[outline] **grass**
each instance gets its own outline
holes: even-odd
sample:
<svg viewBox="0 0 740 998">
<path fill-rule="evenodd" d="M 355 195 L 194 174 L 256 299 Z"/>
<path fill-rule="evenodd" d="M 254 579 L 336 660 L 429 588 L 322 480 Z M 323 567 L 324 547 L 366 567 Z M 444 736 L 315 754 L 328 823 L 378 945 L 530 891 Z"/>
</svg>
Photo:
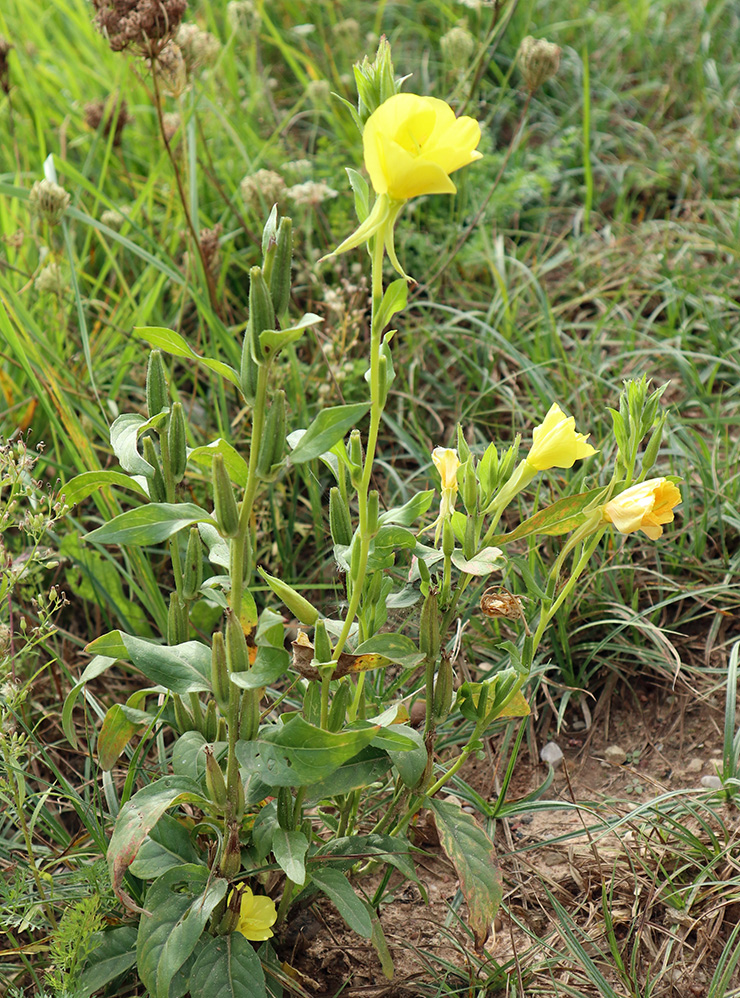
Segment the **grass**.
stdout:
<svg viewBox="0 0 740 998">
<path fill-rule="evenodd" d="M 625 0 L 623 4 L 504 0 L 493 28 L 494 7 L 447 2 L 262 4 L 258 28 L 232 26 L 224 5 L 192 3 L 190 15 L 221 40 L 217 61 L 179 101 L 166 97 L 164 110 L 181 118 L 171 145 L 194 229 L 219 229 L 219 260 L 208 280 L 196 257 L 146 74 L 109 49 L 91 25 L 85 0 L 7 0 L 0 12 L 0 33 L 10 39 L 9 90 L 0 97 L 0 436 L 23 430 L 46 445 L 36 469 L 46 484 L 113 464 L 106 432 L 117 412 L 143 406 L 145 349 L 130 333 L 137 324 L 177 327 L 197 349 L 238 365 L 238 338 L 246 317 L 249 268 L 258 260 L 263 208 L 244 204 L 239 185 L 244 175 L 309 159 L 312 176 L 340 193 L 316 207 L 296 206 L 295 309 L 324 313 L 324 329 L 296 353 L 284 381 L 291 411 L 304 417 L 320 404 L 355 400 L 366 331 L 366 297 L 353 254 L 319 271 L 316 261 L 351 229 L 351 202 L 343 169 L 361 163 L 355 126 L 330 91 L 352 100 L 351 67 L 381 30 L 391 39 L 396 66 L 418 91 L 450 99 L 485 123 L 481 172 L 461 176 L 458 198 L 424 198 L 410 206 L 398 242 L 399 258 L 419 282 L 397 336 L 397 377 L 383 426 L 379 466 L 387 505 L 401 504 L 428 479 L 432 447 L 453 444 L 458 420 L 475 450 L 529 430 L 555 397 L 591 434 L 607 464 L 615 455 L 609 412 L 626 377 L 645 373 L 666 390 L 671 417 L 657 472 L 685 478 L 683 511 L 660 546 L 630 538 L 604 544 L 574 603 L 560 612 L 538 662 L 559 727 L 582 688 L 597 697 L 613 673 L 624 690 L 646 680 L 724 699 L 731 645 L 737 640 L 740 510 L 740 307 L 735 289 L 740 243 L 736 151 L 740 20 L 730 0 Z M 580 880 L 540 887 L 538 870 L 513 867 L 504 911 L 530 942 L 504 967 L 472 962 L 469 981 L 427 952 L 429 994 L 529 993 L 547 995 L 662 995 L 678 984 L 672 969 L 703 964 L 707 996 L 737 994 L 740 940 L 727 921 L 738 903 L 737 846 L 730 816 L 716 801 L 678 798 L 646 805 L 620 802 L 600 827 L 620 834 L 607 851 L 595 827 L 592 849 L 577 862 Z M 167 614 L 157 583 L 162 557 L 83 550 L 74 539 L 122 507 L 106 490 L 54 525 L 46 542 L 64 558 L 43 577 L 43 587 L 62 586 L 71 600 L 41 656 L 20 663 L 23 682 L 38 670 L 26 701 L 11 708 L 24 742 L 10 768 L 27 779 L 24 799 L 11 779 L 0 831 L 4 923 L 10 942 L 0 954 L 0 979 L 43 988 L 51 913 L 96 894 L 111 917 L 114 907 L 101 865 L 106 832 L 117 805 L 113 786 L 97 771 L 94 733 L 112 690 L 85 691 L 75 754 L 64 739 L 58 706 L 83 667 L 82 645 L 147 607 L 152 632 L 165 631 Z M 320 468 L 275 482 L 268 501 L 278 532 L 260 539 L 259 560 L 295 584 L 331 588 L 333 568 L 313 541 L 326 517 Z M 174 365 L 172 381 L 191 415 L 192 446 L 216 433 L 238 444 L 245 420 L 234 399 L 206 370 Z M 526 106 L 514 54 L 527 33 L 550 38 L 563 48 L 561 70 Z M 49 228 L 31 218 L 26 197 L 49 155 L 73 202 L 63 227 Z M 85 124 L 86 102 L 124 92 L 132 118 L 120 143 Z M 440 37 L 465 19 L 477 45 L 468 65 L 453 68 L 442 58 Z M 465 641 L 469 661 L 491 661 L 490 631 L 472 617 Z M 518 891 L 560 924 L 541 938 L 512 900 Z M 59 294 L 39 290 L 35 282 L 48 261 L 59 263 L 66 283 Z M 521 551 L 527 569 L 540 578 L 556 542 Z M 10 609 L 38 624 L 27 584 Z M 563 495 L 566 482 L 553 475 L 537 499 L 540 506 Z M 130 677 L 119 675 L 116 700 L 131 692 Z M 577 470 L 567 481 L 591 488 L 596 482 Z M 51 893 L 41 904 L 33 864 Z M 23 543 L 9 532 L 5 540 L 16 555 Z M 694 939 L 698 923 L 707 926 L 705 945 Z"/>
</svg>

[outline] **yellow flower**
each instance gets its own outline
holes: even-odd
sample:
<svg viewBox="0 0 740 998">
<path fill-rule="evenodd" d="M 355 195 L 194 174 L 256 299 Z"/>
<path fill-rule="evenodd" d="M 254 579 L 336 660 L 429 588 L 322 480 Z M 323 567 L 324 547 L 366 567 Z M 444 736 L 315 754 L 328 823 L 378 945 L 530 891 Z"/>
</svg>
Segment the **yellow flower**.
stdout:
<svg viewBox="0 0 740 998">
<path fill-rule="evenodd" d="M 440 475 L 442 491 L 438 517 L 430 527 L 435 527 L 435 545 L 438 541 L 444 521 L 454 510 L 458 486 L 456 474 L 460 464 L 457 453 L 454 449 L 438 447 L 432 452 L 432 460 Z"/>
<path fill-rule="evenodd" d="M 664 478 L 654 478 L 629 487 L 603 507 L 604 519 L 614 525 L 621 533 L 628 534 L 641 529 L 652 540 L 658 539 L 663 533 L 662 525 L 674 521 L 673 508 L 683 501 L 681 493 L 677 486 Z"/>
<path fill-rule="evenodd" d="M 277 917 L 277 913 L 274 902 L 267 896 L 255 896 L 249 887 L 245 887 L 242 894 L 238 921 L 235 930 L 242 933 L 248 940 L 257 941 L 262 941 L 272 937 L 273 933 L 270 927 L 275 923 Z"/>
<path fill-rule="evenodd" d="M 448 448 L 436 447 L 432 453 L 432 460 L 440 475 L 442 488 L 443 490 L 452 490 L 457 491 L 458 487 L 456 474 L 460 464 L 458 456 L 454 449 Z"/>
<path fill-rule="evenodd" d="M 543 471 L 554 467 L 563 468 L 571 468 L 576 461 L 590 456 L 598 452 L 587 441 L 589 434 L 585 435 L 575 431 L 575 417 L 567 417 L 555 402 L 553 403 L 542 424 L 534 429 L 532 446 L 525 462 L 537 471 Z"/>
<path fill-rule="evenodd" d="M 443 100 L 401 92 L 389 98 L 372 113 L 366 122 L 363 133 L 364 161 L 377 195 L 387 194 L 391 200 L 400 201 L 425 194 L 456 193 L 456 188 L 448 175 L 482 156 L 476 149 L 481 133 L 479 123 L 467 115 L 456 118 L 451 107 Z"/>
</svg>

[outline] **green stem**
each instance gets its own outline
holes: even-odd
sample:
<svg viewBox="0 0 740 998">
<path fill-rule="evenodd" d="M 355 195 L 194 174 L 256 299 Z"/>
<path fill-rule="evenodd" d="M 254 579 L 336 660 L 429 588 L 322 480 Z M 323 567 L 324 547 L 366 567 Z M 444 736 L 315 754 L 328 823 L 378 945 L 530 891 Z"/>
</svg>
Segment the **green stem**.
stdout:
<svg viewBox="0 0 740 998">
<path fill-rule="evenodd" d="M 175 503 L 175 485 L 172 473 L 167 432 L 160 433 L 160 446 L 162 462 L 162 468 L 167 503 Z M 169 545 L 176 590 L 182 603 L 183 574 L 177 533 L 169 539 Z"/>
</svg>

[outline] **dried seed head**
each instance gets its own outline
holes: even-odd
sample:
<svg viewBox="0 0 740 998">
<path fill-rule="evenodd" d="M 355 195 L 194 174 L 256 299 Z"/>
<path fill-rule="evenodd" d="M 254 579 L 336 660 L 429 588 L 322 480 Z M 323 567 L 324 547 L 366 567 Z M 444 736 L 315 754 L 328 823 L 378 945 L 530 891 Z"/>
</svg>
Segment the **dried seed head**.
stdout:
<svg viewBox="0 0 740 998">
<path fill-rule="evenodd" d="M 113 146 L 117 147 L 121 145 L 122 132 L 125 126 L 133 120 L 128 113 L 126 100 L 115 95 L 105 100 L 100 100 L 89 103 L 85 106 L 85 122 L 91 129 L 96 130 L 102 126 L 103 137 L 107 138 L 113 128 Z"/>
<path fill-rule="evenodd" d="M 181 124 L 181 119 L 179 114 L 175 112 L 168 112 L 163 115 L 163 124 L 165 137 L 168 143 L 172 141 Z"/>
<path fill-rule="evenodd" d="M 103 212 L 100 217 L 101 223 L 117 231 L 121 228 L 123 224 L 131 214 L 131 209 L 129 205 L 124 205 L 116 210 L 108 209 Z"/>
<path fill-rule="evenodd" d="M 560 65 L 561 51 L 560 47 L 543 39 L 536 39 L 531 36 L 526 36 L 522 41 L 519 52 L 520 67 L 527 88 L 531 94 L 557 73 Z"/>
<path fill-rule="evenodd" d="M 187 6 L 187 0 L 92 0 L 96 10 L 95 21 L 100 31 L 107 36 L 112 51 L 120 51 L 132 45 L 140 48 L 143 53 L 152 57 L 156 56 L 178 29 Z"/>
<path fill-rule="evenodd" d="M 328 102 L 331 94 L 331 88 L 328 81 L 321 79 L 309 81 L 305 88 L 307 96 L 316 104 L 320 104 Z"/>
<path fill-rule="evenodd" d="M 259 17 L 256 7 L 253 0 L 231 0 L 227 5 L 226 10 L 227 20 L 232 31 L 237 32 L 245 32 L 251 30 L 256 24 Z"/>
<path fill-rule="evenodd" d="M 70 196 L 63 187 L 52 181 L 46 179 L 35 182 L 29 194 L 29 203 L 33 212 L 41 219 L 46 221 L 51 225 L 56 225 L 61 219 L 70 203 Z"/>
<path fill-rule="evenodd" d="M 322 182 L 307 181 L 307 182 L 295 185 L 289 188 L 287 192 L 292 201 L 297 205 L 308 205 L 314 207 L 329 199 L 337 197 L 337 191 L 331 188 L 326 184 Z"/>
<path fill-rule="evenodd" d="M 287 187 L 281 175 L 272 170 L 262 169 L 251 175 L 244 177 L 240 185 L 241 193 L 246 205 L 259 212 L 265 205 L 269 209 L 273 204 L 278 203 L 285 197 Z"/>
<path fill-rule="evenodd" d="M 475 40 L 466 27 L 461 24 L 453 27 L 440 39 L 440 48 L 445 62 L 454 70 L 462 71 L 469 67 L 475 48 Z"/>
<path fill-rule="evenodd" d="M 332 29 L 332 33 L 337 43 L 345 51 L 351 53 L 360 48 L 360 26 L 358 21 L 353 18 L 347 18 L 336 23 Z"/>
<path fill-rule="evenodd" d="M 223 225 L 219 222 L 212 228 L 205 228 L 200 231 L 199 241 L 203 256 L 203 261 L 205 265 L 212 273 L 217 273 L 219 261 L 220 240 L 223 230 Z"/>
<path fill-rule="evenodd" d="M 9 76 L 9 65 L 8 56 L 13 46 L 4 36 L 0 35 L 0 89 L 8 95 L 10 89 Z"/>
<path fill-rule="evenodd" d="M 184 58 L 188 74 L 192 75 L 196 70 L 213 64 L 217 59 L 221 49 L 221 44 L 215 36 L 192 23 L 182 23 L 179 28 L 175 40 L 181 51 Z"/>
<path fill-rule="evenodd" d="M 156 71 L 165 92 L 172 97 L 176 98 L 182 95 L 188 85 L 188 75 L 186 63 L 180 47 L 171 40 L 160 50 L 156 58 L 152 60 L 152 69 Z"/>
<path fill-rule="evenodd" d="M 35 288 L 41 293 L 52 293 L 61 295 L 67 286 L 67 279 L 61 266 L 57 263 L 49 263 L 39 273 L 34 282 Z"/>
</svg>

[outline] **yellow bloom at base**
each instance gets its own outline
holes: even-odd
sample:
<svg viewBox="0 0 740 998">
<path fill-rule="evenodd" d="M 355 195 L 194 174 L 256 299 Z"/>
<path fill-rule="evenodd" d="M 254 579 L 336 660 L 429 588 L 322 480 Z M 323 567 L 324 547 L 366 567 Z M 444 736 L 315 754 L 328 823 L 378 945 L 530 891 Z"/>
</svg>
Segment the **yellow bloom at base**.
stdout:
<svg viewBox="0 0 740 998">
<path fill-rule="evenodd" d="M 621 533 L 628 534 L 641 529 L 652 540 L 658 539 L 663 533 L 662 525 L 674 521 L 673 508 L 682 502 L 681 492 L 676 485 L 664 478 L 654 478 L 632 486 L 603 506 L 604 519 L 613 524 Z"/>
<path fill-rule="evenodd" d="M 555 467 L 567 469 L 572 467 L 576 460 L 580 460 L 597 453 L 596 449 L 587 442 L 589 434 L 584 435 L 575 430 L 575 419 L 564 414 L 557 403 L 553 403 L 542 424 L 533 430 L 533 443 L 525 462 L 537 471 L 543 471 Z"/>
<path fill-rule="evenodd" d="M 264 896 L 255 896 L 249 887 L 245 887 L 242 894 L 238 921 L 235 929 L 241 933 L 250 941 L 262 941 L 274 936 L 271 927 L 275 922 L 277 917 L 275 905 L 271 898 Z"/>
<path fill-rule="evenodd" d="M 479 123 L 469 116 L 456 117 L 451 107 L 443 100 L 407 93 L 399 93 L 389 98 L 370 115 L 363 130 L 364 161 L 377 195 L 387 194 L 391 200 L 402 201 L 425 194 L 456 193 L 456 188 L 448 175 L 483 156 L 476 150 L 481 134 Z"/>
</svg>

